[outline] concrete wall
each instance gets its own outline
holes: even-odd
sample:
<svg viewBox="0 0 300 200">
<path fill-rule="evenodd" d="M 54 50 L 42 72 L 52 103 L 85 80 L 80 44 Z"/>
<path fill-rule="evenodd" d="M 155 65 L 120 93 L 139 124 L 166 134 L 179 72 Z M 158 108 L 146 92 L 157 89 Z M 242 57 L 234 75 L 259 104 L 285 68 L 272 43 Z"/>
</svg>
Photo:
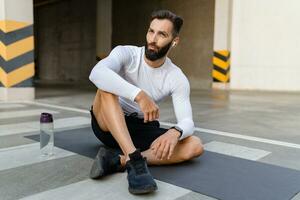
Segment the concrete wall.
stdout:
<svg viewBox="0 0 300 200">
<path fill-rule="evenodd" d="M 232 54 L 231 63 L 231 89 L 247 89 L 270 90 L 281 90 L 300 91 L 300 77 L 299 79 L 300 69 L 299 59 L 300 51 L 300 26 L 299 22 L 300 14 L 299 10 L 300 6 L 300 1 L 296 0 L 285 1 L 277 0 L 243 0 L 243 1 L 233 1 L 233 11 L 231 45 Z"/>
<path fill-rule="evenodd" d="M 96 30 L 96 55 L 102 58 L 107 56 L 111 50 L 112 30 L 112 0 L 97 0 L 97 9 Z"/>
<path fill-rule="evenodd" d="M 162 8 L 169 9 L 184 18 L 184 22 L 180 36 L 181 38 L 180 44 L 174 50 L 170 56 L 173 61 L 180 66 L 189 79 L 192 88 L 202 88 L 207 89 L 211 88 L 212 80 L 211 74 L 212 72 L 213 40 L 214 18 L 214 0 L 190 0 L 186 1 L 178 0 L 162 0 Z"/>
<path fill-rule="evenodd" d="M 170 56 L 174 63 L 181 67 L 184 72 L 189 78 L 192 88 L 211 88 L 212 79 L 211 76 L 212 65 L 213 45 L 214 10 L 214 0 L 191 0 L 187 1 L 177 0 L 163 0 L 159 1 L 155 0 L 145 0 L 141 1 L 137 0 L 131 0 L 123 1 L 113 0 L 113 22 L 112 45 L 115 46 L 121 44 L 132 44 L 140 46 L 144 45 L 146 33 L 149 23 L 148 18 L 153 10 L 162 8 L 171 10 L 184 18 L 184 23 L 180 37 L 181 37 L 181 42 L 173 51 Z"/>
<path fill-rule="evenodd" d="M 35 7 L 35 30 L 37 39 L 36 41 L 37 67 L 38 78 L 40 78 L 42 82 L 48 82 L 48 81 L 56 83 L 65 82 L 72 82 L 75 84 L 80 82 L 84 82 L 88 83 L 88 76 L 92 67 L 96 62 L 95 58 L 96 54 L 96 0 L 91 0 L 87 2 L 79 0 L 64 0 L 41 6 Z"/>
<path fill-rule="evenodd" d="M 117 0 L 113 0 L 112 19 L 113 28 L 112 35 L 112 46 L 114 47 L 118 45 L 122 45 L 129 44 L 133 45 L 142 46 L 145 44 L 146 39 L 145 39 L 149 23 L 149 18 L 152 11 L 160 8 L 160 0 L 129 0 L 123 1 Z"/>
</svg>

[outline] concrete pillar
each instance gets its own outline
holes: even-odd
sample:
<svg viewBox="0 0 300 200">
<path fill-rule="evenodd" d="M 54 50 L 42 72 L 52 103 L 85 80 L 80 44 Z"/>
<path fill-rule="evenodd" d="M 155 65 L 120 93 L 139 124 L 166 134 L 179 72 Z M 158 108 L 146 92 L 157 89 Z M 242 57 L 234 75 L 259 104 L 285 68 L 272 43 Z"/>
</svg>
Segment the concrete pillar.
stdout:
<svg viewBox="0 0 300 200">
<path fill-rule="evenodd" d="M 0 0 L 0 100 L 8 101 L 11 100 L 34 100 L 34 90 L 32 78 L 34 75 L 34 54 L 33 56 L 34 49 L 33 26 L 33 0 Z"/>
<path fill-rule="evenodd" d="M 213 62 L 214 66 L 212 74 L 214 80 L 213 84 L 213 88 L 228 88 L 229 86 L 228 84 L 230 80 L 230 59 L 231 27 L 232 5 L 232 0 L 215 0 L 215 13 L 214 36 L 214 53 Z"/>
<path fill-rule="evenodd" d="M 97 0 L 97 10 L 96 31 L 96 54 L 98 58 L 98 59 L 102 59 L 107 56 L 110 52 L 111 51 L 112 37 L 112 0 Z"/>
<path fill-rule="evenodd" d="M 259 90 L 282 91 L 300 91 L 300 77 L 299 79 L 300 69 L 299 59 L 300 51 L 300 25 L 299 21 L 300 17 L 300 0 L 294 0 L 285 1 L 279 0 L 244 0 L 240 1 L 238 0 L 233 2 L 232 23 L 232 39 L 231 43 L 232 57 L 232 68 L 231 72 L 232 76 L 230 84 L 230 89 L 247 90 Z"/>
</svg>

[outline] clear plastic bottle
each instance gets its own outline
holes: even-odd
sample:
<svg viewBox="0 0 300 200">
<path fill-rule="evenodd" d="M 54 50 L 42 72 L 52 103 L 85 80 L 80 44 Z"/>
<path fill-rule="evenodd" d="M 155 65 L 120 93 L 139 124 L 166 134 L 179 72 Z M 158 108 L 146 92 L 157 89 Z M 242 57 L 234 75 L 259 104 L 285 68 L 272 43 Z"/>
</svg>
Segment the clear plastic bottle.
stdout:
<svg viewBox="0 0 300 200">
<path fill-rule="evenodd" d="M 40 145 L 41 155 L 45 156 L 49 156 L 53 155 L 54 139 L 54 132 L 53 119 L 52 114 L 48 113 L 42 113 L 40 119 Z"/>
</svg>

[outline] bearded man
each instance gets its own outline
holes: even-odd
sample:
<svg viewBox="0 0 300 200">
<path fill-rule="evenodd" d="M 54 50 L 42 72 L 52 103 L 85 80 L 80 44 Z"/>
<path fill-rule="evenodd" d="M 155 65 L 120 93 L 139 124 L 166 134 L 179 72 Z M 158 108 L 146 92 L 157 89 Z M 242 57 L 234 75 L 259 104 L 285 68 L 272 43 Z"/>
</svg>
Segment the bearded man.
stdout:
<svg viewBox="0 0 300 200">
<path fill-rule="evenodd" d="M 148 165 L 159 165 L 179 163 L 200 156 L 203 152 L 203 146 L 199 138 L 192 135 L 194 130 L 194 124 L 192 116 L 192 108 L 190 102 L 190 86 L 188 80 L 180 68 L 175 65 L 167 56 L 172 49 L 179 43 L 179 32 L 183 23 L 183 19 L 170 11 L 166 10 L 160 10 L 152 13 L 150 23 L 147 33 L 145 47 L 128 46 L 116 46 L 107 57 L 96 64 L 90 74 L 89 78 L 98 88 L 91 110 L 92 122 L 92 128 L 96 136 L 105 146 L 101 146 L 90 171 L 90 178 L 97 179 L 113 173 L 127 170 L 128 188 L 132 194 L 140 194 L 153 192 L 157 189 L 157 185 L 148 169 Z M 171 96 L 177 121 L 176 125 L 168 129 L 160 128 L 159 117 L 160 113 L 158 105 L 166 96 Z"/>
</svg>

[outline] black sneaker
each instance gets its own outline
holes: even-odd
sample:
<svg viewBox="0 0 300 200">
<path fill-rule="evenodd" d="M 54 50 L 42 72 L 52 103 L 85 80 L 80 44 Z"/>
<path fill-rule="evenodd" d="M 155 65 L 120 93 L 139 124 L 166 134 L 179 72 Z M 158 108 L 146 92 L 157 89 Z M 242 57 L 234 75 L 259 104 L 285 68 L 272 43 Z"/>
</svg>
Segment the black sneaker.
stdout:
<svg viewBox="0 0 300 200">
<path fill-rule="evenodd" d="M 139 150 L 136 150 L 136 151 L 130 154 L 129 155 L 130 160 L 126 162 L 126 167 L 128 174 L 127 178 L 128 180 L 129 187 L 128 188 L 130 193 L 135 194 L 144 194 L 152 192 L 158 189 L 156 183 L 153 178 L 148 169 L 146 161 L 146 158 L 143 158 Z"/>
<path fill-rule="evenodd" d="M 125 168 L 121 166 L 120 158 L 119 156 L 119 152 L 115 150 L 107 148 L 108 147 L 100 147 L 93 164 L 90 173 L 90 178 L 95 179 L 97 179 L 109 174 L 111 174 L 117 172 L 125 171 Z"/>
</svg>

